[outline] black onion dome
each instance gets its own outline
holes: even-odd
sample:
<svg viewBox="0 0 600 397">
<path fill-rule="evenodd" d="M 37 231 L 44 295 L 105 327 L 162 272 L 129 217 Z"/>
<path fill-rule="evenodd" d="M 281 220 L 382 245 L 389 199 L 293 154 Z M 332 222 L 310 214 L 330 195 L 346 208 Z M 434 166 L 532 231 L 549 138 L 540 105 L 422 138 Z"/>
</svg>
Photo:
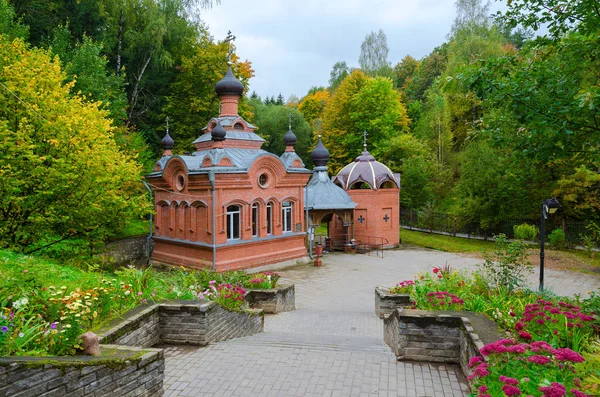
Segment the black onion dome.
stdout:
<svg viewBox="0 0 600 397">
<path fill-rule="evenodd" d="M 174 146 L 174 140 L 172 139 L 167 130 L 166 134 L 160 143 L 164 150 L 169 150 L 173 148 Z"/>
<path fill-rule="evenodd" d="M 311 158 L 313 162 L 316 167 L 326 166 L 328 162 L 329 158 L 329 153 L 323 144 L 320 138 L 317 145 L 311 154 Z"/>
<path fill-rule="evenodd" d="M 291 129 L 290 128 L 286 134 L 285 134 L 284 138 L 284 142 L 286 146 L 294 146 L 296 143 L 297 139 L 295 135 Z"/>
<path fill-rule="evenodd" d="M 223 78 L 217 83 L 215 87 L 215 91 L 218 96 L 227 95 L 236 95 L 240 96 L 243 94 L 244 88 L 243 84 L 233 75 L 231 67 L 229 67 L 227 72 Z"/>
<path fill-rule="evenodd" d="M 226 135 L 226 131 L 218 121 L 216 125 L 211 131 L 212 141 L 221 141 L 225 140 Z"/>
</svg>

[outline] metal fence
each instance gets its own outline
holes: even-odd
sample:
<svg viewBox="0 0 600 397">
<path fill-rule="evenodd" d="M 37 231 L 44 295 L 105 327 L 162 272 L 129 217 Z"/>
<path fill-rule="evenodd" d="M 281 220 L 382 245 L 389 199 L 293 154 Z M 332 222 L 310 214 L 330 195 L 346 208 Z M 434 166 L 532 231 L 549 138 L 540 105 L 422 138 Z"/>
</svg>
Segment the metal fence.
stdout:
<svg viewBox="0 0 600 397">
<path fill-rule="evenodd" d="M 541 220 L 523 219 L 509 219 L 504 221 L 493 227 L 485 229 L 480 226 L 479 222 L 468 222 L 453 214 L 423 210 L 418 210 L 407 208 L 401 208 L 400 217 L 400 225 L 411 230 L 418 230 L 446 234 L 468 238 L 487 239 L 499 234 L 504 234 L 509 238 L 514 238 L 514 226 L 526 223 L 531 225 L 535 225 L 539 228 Z M 546 238 L 553 230 L 560 228 L 565 232 L 566 243 L 574 246 L 583 244 L 581 236 L 587 233 L 584 221 L 560 218 L 558 217 L 549 217 L 545 223 L 545 234 Z"/>
</svg>

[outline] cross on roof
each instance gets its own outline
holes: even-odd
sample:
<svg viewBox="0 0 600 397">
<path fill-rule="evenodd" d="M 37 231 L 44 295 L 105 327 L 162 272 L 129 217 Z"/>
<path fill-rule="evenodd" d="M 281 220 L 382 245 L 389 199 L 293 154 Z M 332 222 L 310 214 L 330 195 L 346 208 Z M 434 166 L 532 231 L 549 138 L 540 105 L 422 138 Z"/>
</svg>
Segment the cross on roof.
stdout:
<svg viewBox="0 0 600 397">
<path fill-rule="evenodd" d="M 227 57 L 228 61 L 228 64 L 231 64 L 231 56 L 233 52 L 233 42 L 236 38 L 236 37 L 232 35 L 231 31 L 228 31 L 227 36 L 224 42 L 227 43 L 228 43 L 228 53 Z"/>
<path fill-rule="evenodd" d="M 291 130 L 292 126 L 291 128 L 292 122 L 292 114 L 290 111 L 289 118 L 289 130 Z"/>
<path fill-rule="evenodd" d="M 367 136 L 368 134 L 366 130 L 363 131 L 364 147 L 366 151 L 367 145 Z"/>
<path fill-rule="evenodd" d="M 169 118 L 167 115 L 166 120 L 166 131 L 168 134 L 169 128 Z"/>
</svg>

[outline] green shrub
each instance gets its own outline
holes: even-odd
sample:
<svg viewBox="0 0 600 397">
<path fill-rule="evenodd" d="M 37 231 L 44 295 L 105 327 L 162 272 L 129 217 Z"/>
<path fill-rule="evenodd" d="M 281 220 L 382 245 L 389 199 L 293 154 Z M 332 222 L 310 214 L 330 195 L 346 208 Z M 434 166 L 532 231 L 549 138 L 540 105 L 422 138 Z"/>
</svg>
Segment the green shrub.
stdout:
<svg viewBox="0 0 600 397">
<path fill-rule="evenodd" d="M 536 226 L 527 224 L 528 223 L 524 223 L 520 225 L 514 225 L 513 227 L 515 238 L 524 240 L 528 240 L 532 241 L 536 238 L 539 233 L 539 229 Z"/>
<path fill-rule="evenodd" d="M 509 243 L 504 234 L 499 234 L 495 240 L 495 251 L 484 253 L 485 262 L 480 266 L 485 276 L 494 288 L 502 287 L 511 291 L 519 287 L 523 286 L 523 276 L 527 273 L 532 272 L 533 265 L 527 259 L 527 250 L 524 242 L 520 240 Z"/>
<path fill-rule="evenodd" d="M 564 249 L 566 244 L 566 239 L 565 234 L 562 229 L 558 228 L 557 228 L 550 233 L 548 237 L 549 242 L 550 246 L 556 249 Z"/>
</svg>

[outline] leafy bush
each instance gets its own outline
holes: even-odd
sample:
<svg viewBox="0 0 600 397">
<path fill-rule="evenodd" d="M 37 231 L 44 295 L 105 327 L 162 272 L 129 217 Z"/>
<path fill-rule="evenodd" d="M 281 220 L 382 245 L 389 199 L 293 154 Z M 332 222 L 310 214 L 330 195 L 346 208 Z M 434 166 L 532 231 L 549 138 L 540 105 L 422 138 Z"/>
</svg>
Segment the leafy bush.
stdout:
<svg viewBox="0 0 600 397">
<path fill-rule="evenodd" d="M 536 226 L 527 224 L 526 222 L 522 224 L 513 226 L 513 230 L 514 232 L 515 238 L 524 240 L 528 240 L 532 241 L 536 238 L 539 233 L 539 229 Z"/>
<path fill-rule="evenodd" d="M 519 240 L 509 243 L 504 234 L 499 234 L 495 240 L 495 250 L 491 253 L 484 253 L 485 261 L 480 267 L 492 286 L 496 288 L 501 287 L 505 287 L 510 291 L 523 286 L 523 276 L 533 271 L 533 265 L 527 259 L 527 250 L 523 241 Z"/>
<path fill-rule="evenodd" d="M 550 233 L 548 237 L 549 242 L 550 246 L 556 249 L 564 249 L 566 245 L 566 237 L 564 232 L 559 228 L 557 228 Z"/>
</svg>

